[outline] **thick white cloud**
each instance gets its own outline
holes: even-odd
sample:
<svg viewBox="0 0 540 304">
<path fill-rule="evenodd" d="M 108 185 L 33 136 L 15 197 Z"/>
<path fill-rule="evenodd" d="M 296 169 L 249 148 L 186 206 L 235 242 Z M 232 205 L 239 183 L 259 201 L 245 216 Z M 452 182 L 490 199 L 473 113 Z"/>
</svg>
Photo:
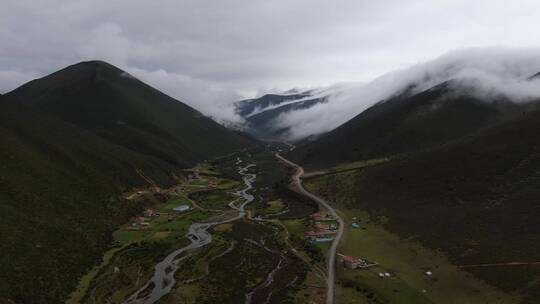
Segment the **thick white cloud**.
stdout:
<svg viewBox="0 0 540 304">
<path fill-rule="evenodd" d="M 323 133 L 331 130 L 357 115 L 370 106 L 378 102 L 387 99 L 414 84 L 416 93 L 425 90 L 449 80 L 456 86 L 466 86 L 468 94 L 472 93 L 487 102 L 491 101 L 496 97 L 506 97 L 515 102 L 524 102 L 534 99 L 540 98 L 540 77 L 530 78 L 540 72 L 540 48 L 522 48 L 518 49 L 498 47 L 488 48 L 471 48 L 450 52 L 430 61 L 386 74 L 366 84 L 351 85 L 337 89 L 330 93 L 329 103 L 319 104 L 309 109 L 281 114 L 276 123 L 280 129 L 286 127 L 291 129 L 289 139 L 295 140 L 311 135 Z"/>
<path fill-rule="evenodd" d="M 250 1 L 228 0 L 167 0 L 157 1 L 135 0 L 43 0 L 3 0 L 0 16 L 0 73 L 6 74 L 41 76 L 78 61 L 96 59 L 102 59 L 127 69 L 136 76 L 149 81 L 155 86 L 201 110 L 222 119 L 231 119 L 231 112 L 214 109 L 213 104 L 231 102 L 237 92 L 253 93 L 270 88 L 312 87 L 347 81 L 367 81 L 381 74 L 432 58 L 451 49 L 474 46 L 505 45 L 516 47 L 540 46 L 540 39 L 535 31 L 540 22 L 533 12 L 540 11 L 540 3 L 534 0 L 498 1 L 489 0 L 468 1 L 464 0 L 412 1 L 390 0 L 374 1 L 352 0 L 329 1 L 325 0 L 256 0 Z M 0 78 L 0 91 L 7 92 L 26 78 Z"/>
<path fill-rule="evenodd" d="M 197 109 L 206 115 L 212 117 L 217 121 L 224 123 L 229 122 L 239 122 L 240 118 L 236 113 L 230 102 L 232 100 L 238 100 L 242 97 L 232 91 L 210 86 L 209 84 L 186 75 L 171 73 L 164 70 L 147 71 L 135 68 L 126 68 L 132 75 L 136 75 L 141 80 L 153 86 L 158 87 L 165 93 L 171 96 L 181 96 L 181 101 Z"/>
</svg>

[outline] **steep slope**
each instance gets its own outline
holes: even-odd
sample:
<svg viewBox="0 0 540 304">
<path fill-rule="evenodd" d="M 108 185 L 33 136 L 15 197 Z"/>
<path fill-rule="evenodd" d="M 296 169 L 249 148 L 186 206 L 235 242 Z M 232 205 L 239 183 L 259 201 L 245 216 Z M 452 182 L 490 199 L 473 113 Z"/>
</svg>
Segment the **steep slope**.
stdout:
<svg viewBox="0 0 540 304">
<path fill-rule="evenodd" d="M 327 97 L 320 94 L 314 94 L 314 92 L 307 91 L 301 93 L 277 95 L 278 94 L 268 94 L 256 99 L 243 100 L 236 103 L 237 113 L 247 121 L 247 131 L 251 134 L 263 140 L 277 140 L 284 139 L 289 128 L 278 126 L 278 119 L 280 115 L 288 112 L 306 109 L 310 108 L 320 103 L 324 103 L 328 101 Z"/>
<path fill-rule="evenodd" d="M 540 101 L 525 103 L 511 103 L 507 100 L 489 101 L 476 99 L 464 91 L 457 91 L 443 84 L 419 94 L 397 97 L 374 106 L 319 140 L 308 144 L 292 154 L 314 168 L 330 167 L 338 163 L 392 156 L 389 161 L 371 167 L 323 177 L 319 182 L 321 194 L 337 204 L 368 211 L 376 218 L 384 216 L 387 228 L 405 238 L 413 238 L 432 248 L 443 250 L 456 265 L 540 261 L 540 206 L 537 199 L 540 194 Z M 540 267 L 536 265 L 464 268 L 483 280 L 504 290 L 522 295 L 524 303 L 538 303 L 540 296 L 537 280 L 540 276 Z"/>
<path fill-rule="evenodd" d="M 323 167 L 339 163 L 418 151 L 468 135 L 480 129 L 494 124 L 514 115 L 520 111 L 521 106 L 503 99 L 488 102 L 482 101 L 465 91 L 455 92 L 451 82 L 446 82 L 417 94 L 412 94 L 408 91 L 397 95 L 392 98 L 374 105 L 336 129 L 322 136 L 317 140 L 300 146 L 290 155 L 292 159 L 313 167 Z"/>
<path fill-rule="evenodd" d="M 189 166 L 200 160 L 229 153 L 251 143 L 247 139 L 232 132 L 184 104 L 154 89 L 119 69 L 104 62 L 92 61 L 73 65 L 50 75 L 28 83 L 7 94 L 19 99 L 27 106 L 44 113 L 52 115 L 90 131 L 112 142 L 149 155 L 154 156 L 176 165 Z"/>
<path fill-rule="evenodd" d="M 115 198 L 124 189 L 147 184 L 135 171 L 140 170 L 158 183 L 165 185 L 174 182 L 169 173 L 176 171 L 174 166 L 156 158 L 147 156 L 110 143 L 88 132 L 71 125 L 26 108 L 16 101 L 0 97 L 0 137 L 2 144 L 0 148 L 0 209 L 2 216 L 0 223 L 0 245 L 3 258 L 0 262 L 0 298 L 7 297 L 18 303 L 58 303 L 69 291 L 82 273 L 95 263 L 110 241 L 110 233 L 116 225 L 125 221 L 131 211 L 141 207 L 136 204 L 127 205 Z"/>
<path fill-rule="evenodd" d="M 119 196 L 123 191 L 136 187 L 149 187 L 146 177 L 162 186 L 172 185 L 179 170 L 207 158 L 226 154 L 252 145 L 252 141 L 228 130 L 192 109 L 103 62 L 87 62 L 72 66 L 46 77 L 30 82 L 6 96 L 0 96 L 0 188 L 0 251 L 3 257 L 0 262 L 0 303 L 60 303 L 72 291 L 81 275 L 97 263 L 111 242 L 111 233 L 149 202 L 126 201 Z"/>
</svg>

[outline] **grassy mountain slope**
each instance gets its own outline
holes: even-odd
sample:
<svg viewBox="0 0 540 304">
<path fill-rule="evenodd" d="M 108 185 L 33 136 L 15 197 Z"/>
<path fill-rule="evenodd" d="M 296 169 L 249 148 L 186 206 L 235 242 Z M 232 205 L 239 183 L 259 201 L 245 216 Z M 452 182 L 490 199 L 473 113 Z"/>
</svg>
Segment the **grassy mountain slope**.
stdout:
<svg viewBox="0 0 540 304">
<path fill-rule="evenodd" d="M 141 202 L 126 201 L 120 198 L 119 193 L 134 187 L 148 186 L 148 182 L 140 176 L 138 171 L 164 187 L 174 183 L 173 173 L 204 159 L 226 154 L 251 145 L 252 141 L 225 128 L 185 105 L 155 90 L 104 62 L 88 62 L 75 65 L 43 78 L 30 82 L 6 96 L 0 96 L 0 158 L 0 210 L 2 217 L 0 228 L 0 303 L 10 300 L 19 303 L 60 303 L 76 285 L 79 277 L 97 263 L 110 243 L 112 232 L 132 215 L 140 212 Z"/>
<path fill-rule="evenodd" d="M 173 183 L 169 173 L 175 169 L 172 165 L 107 142 L 89 132 L 82 131 L 76 127 L 35 113 L 12 100 L 1 100 L 0 127 L 0 137 L 2 141 L 0 156 L 3 160 L 0 166 L 0 208 L 2 216 L 0 223 L 0 245 L 3 258 L 0 262 L 0 295 L 8 297 L 18 303 L 57 303 L 75 283 L 80 275 L 95 262 L 110 241 L 109 234 L 118 223 L 125 221 L 131 209 L 136 210 L 136 205 L 126 205 L 116 199 L 121 190 L 134 186 L 145 185 L 145 181 L 136 174 L 135 170 L 139 169 L 161 184 Z"/>
<path fill-rule="evenodd" d="M 429 90 L 414 95 L 403 93 L 383 102 L 378 103 L 336 129 L 322 136 L 318 140 L 298 147 L 291 155 L 293 159 L 313 167 L 334 165 L 338 163 L 391 155 L 401 153 L 418 151 L 468 135 L 480 129 L 500 121 L 518 112 L 520 107 L 507 101 L 501 100 L 497 102 L 489 103 L 484 102 L 461 92 L 457 94 L 451 91 L 451 83 L 444 83 Z"/>
<path fill-rule="evenodd" d="M 403 100 L 395 99 L 376 105 L 335 131 L 293 153 L 298 158 L 317 168 L 333 165 L 337 163 L 393 155 L 392 160 L 368 168 L 324 177 L 320 184 L 322 193 L 333 201 L 350 207 L 369 211 L 377 217 L 382 215 L 388 220 L 386 227 L 405 238 L 412 237 L 431 247 L 447 253 L 453 262 L 459 265 L 473 264 L 540 261 L 540 205 L 538 201 L 540 185 L 540 111 L 537 101 L 527 104 L 489 103 L 435 88 Z M 525 303 L 537 303 L 540 298 L 540 266 L 518 266 L 476 267 L 466 269 L 489 283 L 508 291 L 521 293 Z M 425 106 L 430 107 L 431 111 L 420 111 Z"/>
<path fill-rule="evenodd" d="M 104 62 L 92 61 L 79 63 L 47 76 L 28 83 L 7 94 L 21 100 L 25 105 L 84 128 L 112 142 L 146 154 L 151 155 L 181 166 L 190 166 L 200 160 L 225 154 L 249 144 L 249 140 L 234 133 L 186 105 L 156 90 L 117 68 Z"/>
</svg>

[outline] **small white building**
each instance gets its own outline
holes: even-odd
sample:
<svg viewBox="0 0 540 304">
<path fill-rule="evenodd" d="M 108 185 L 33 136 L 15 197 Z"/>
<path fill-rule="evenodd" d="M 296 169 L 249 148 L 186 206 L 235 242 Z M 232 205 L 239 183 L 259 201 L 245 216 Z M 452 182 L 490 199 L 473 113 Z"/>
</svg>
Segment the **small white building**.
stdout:
<svg viewBox="0 0 540 304">
<path fill-rule="evenodd" d="M 179 213 L 184 212 L 190 210 L 190 207 L 187 205 L 179 205 L 172 209 L 176 212 L 181 212 Z"/>
</svg>

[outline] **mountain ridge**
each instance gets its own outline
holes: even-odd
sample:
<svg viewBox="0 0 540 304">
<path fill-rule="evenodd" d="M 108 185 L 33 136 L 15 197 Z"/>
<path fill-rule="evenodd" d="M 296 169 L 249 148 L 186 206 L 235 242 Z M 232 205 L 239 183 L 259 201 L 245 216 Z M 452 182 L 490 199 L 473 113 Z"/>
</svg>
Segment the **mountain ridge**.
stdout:
<svg viewBox="0 0 540 304">
<path fill-rule="evenodd" d="M 383 217 L 387 229 L 404 239 L 411 238 L 430 248 L 444 252 L 454 265 L 460 265 L 540 260 L 538 244 L 540 206 L 537 201 L 540 179 L 537 172 L 540 167 L 540 98 L 526 102 L 517 102 L 503 98 L 498 99 L 480 98 L 455 86 L 442 84 L 416 94 L 397 96 L 373 106 L 340 127 L 290 152 L 288 156 L 299 161 L 310 169 L 321 169 L 372 159 L 385 159 L 376 165 L 322 177 L 318 192 L 338 205 L 369 212 L 374 218 Z M 519 303 L 538 303 L 540 292 L 535 282 L 540 274 L 540 267 L 531 266 L 526 268 L 513 267 L 465 268 L 480 279 L 507 292 L 519 294 L 524 299 Z"/>
<path fill-rule="evenodd" d="M 98 264 L 103 252 L 109 249 L 113 231 L 143 208 L 152 204 L 152 200 L 128 201 L 121 197 L 121 193 L 134 188 L 156 186 L 148 184 L 148 178 L 158 186 L 165 187 L 172 185 L 182 176 L 182 169 L 201 161 L 258 145 L 253 140 L 227 129 L 189 107 L 127 75 L 118 68 L 103 62 L 83 62 L 30 82 L 5 95 L 0 95 L 0 156 L 3 160 L 0 166 L 0 208 L 3 218 L 0 222 L 0 248 L 4 258 L 0 262 L 0 302 L 33 303 L 60 303 L 75 287 L 80 277 L 94 265 Z"/>
<path fill-rule="evenodd" d="M 226 154 L 230 149 L 241 147 L 250 141 L 232 132 L 190 107 L 151 87 L 110 64 L 100 61 L 89 61 L 76 64 L 44 77 L 30 82 L 14 90 L 6 95 L 20 99 L 25 105 L 79 126 L 113 142 L 155 156 L 185 167 L 203 159 L 217 156 L 222 149 Z"/>
</svg>

